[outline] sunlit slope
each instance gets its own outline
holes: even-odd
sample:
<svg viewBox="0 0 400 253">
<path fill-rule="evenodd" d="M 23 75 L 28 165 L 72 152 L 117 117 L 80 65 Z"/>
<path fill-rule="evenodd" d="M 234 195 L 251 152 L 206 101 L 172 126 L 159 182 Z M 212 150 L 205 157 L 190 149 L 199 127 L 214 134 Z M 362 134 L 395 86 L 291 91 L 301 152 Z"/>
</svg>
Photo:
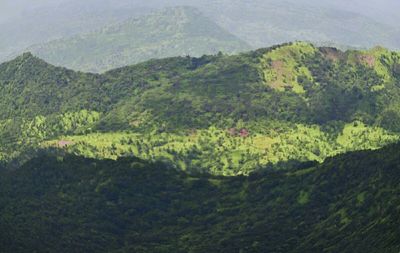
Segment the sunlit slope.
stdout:
<svg viewBox="0 0 400 253">
<path fill-rule="evenodd" d="M 30 54 L 26 54 L 0 66 L 1 94 L 3 96 L 1 114 L 2 157 L 14 157 L 21 149 L 53 146 L 57 147 L 59 141 L 71 141 L 68 150 L 85 156 L 115 158 L 119 156 L 133 155 L 147 159 L 165 160 L 182 169 L 206 171 L 218 174 L 245 174 L 267 164 L 291 161 L 322 161 L 330 156 L 353 150 L 378 148 L 398 140 L 400 124 L 399 54 L 379 47 L 368 50 L 343 52 L 333 48 L 319 48 L 307 43 L 297 42 L 230 56 L 221 54 L 197 58 L 179 57 L 148 61 L 140 64 L 117 69 L 101 74 L 86 74 L 52 66 Z"/>
</svg>

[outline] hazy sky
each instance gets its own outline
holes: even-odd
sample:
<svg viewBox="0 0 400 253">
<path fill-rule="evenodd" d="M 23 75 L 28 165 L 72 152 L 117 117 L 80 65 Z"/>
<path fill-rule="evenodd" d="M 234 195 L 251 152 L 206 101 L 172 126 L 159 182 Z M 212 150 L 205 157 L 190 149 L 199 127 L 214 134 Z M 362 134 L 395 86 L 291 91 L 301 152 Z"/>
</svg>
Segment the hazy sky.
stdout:
<svg viewBox="0 0 400 253">
<path fill-rule="evenodd" d="M 292 40 L 307 40 L 323 42 L 334 42 L 341 45 L 360 46 L 368 46 L 379 44 L 392 48 L 400 49 L 400 16 L 398 12 L 400 8 L 400 0 L 0 0 L 0 61 L 8 58 L 19 53 L 32 45 L 43 43 L 47 41 L 89 32 L 117 22 L 125 20 L 143 12 L 143 6 L 146 10 L 162 8 L 166 6 L 191 5 L 197 7 L 225 29 L 256 47 L 263 47 Z M 321 26 L 317 24 L 310 30 L 311 25 L 308 24 L 299 31 L 290 27 L 307 23 L 307 17 L 319 13 L 319 9 L 324 13 L 341 14 L 344 10 L 367 16 L 367 19 L 358 15 L 354 15 L 360 23 L 349 23 L 350 31 L 360 31 L 367 38 L 359 39 L 355 38 L 352 32 L 343 32 L 336 34 L 332 31 L 342 31 L 330 17 L 319 16 L 321 23 L 332 22 L 332 26 Z M 282 15 L 273 20 L 269 20 L 265 13 L 274 6 L 281 8 Z M 274 24 L 274 20 L 279 20 L 284 19 L 279 25 Z M 284 16 L 288 13 L 294 14 L 290 17 Z M 307 9 L 314 13 L 307 14 Z M 373 31 L 370 36 L 369 27 Z M 381 23 L 373 22 L 371 18 Z M 362 26 L 364 21 L 367 26 Z M 239 19 L 243 16 L 243 21 Z M 382 29 L 373 29 L 378 27 Z"/>
<path fill-rule="evenodd" d="M 16 16 L 20 15 L 25 11 L 26 11 L 51 4 L 57 4 L 66 1 L 70 1 L 68 0 L 0 0 L 0 21 L 3 21 Z"/>
<path fill-rule="evenodd" d="M 400 17 L 399 13 L 400 9 L 400 0 L 317 0 L 320 2 L 328 3 L 334 6 L 339 7 L 342 9 L 346 9 L 351 11 L 360 13 L 371 17 L 381 22 L 384 22 L 396 26 L 400 28 Z"/>
<path fill-rule="evenodd" d="M 288 0 L 291 1 L 319 5 L 328 5 L 357 12 L 374 18 L 379 21 L 389 23 L 396 26 L 396 22 L 400 22 L 400 15 L 398 15 L 400 8 L 400 0 Z M 24 10 L 36 8 L 50 4 L 54 5 L 63 2 L 77 1 L 75 0 L 0 0 L 0 21 L 5 20 L 13 16 L 22 14 Z M 142 2 L 135 0 L 114 0 L 115 4 L 123 2 Z M 154 1 L 156 2 L 173 3 L 178 0 L 165 0 L 163 1 Z M 110 2 L 114 2 L 109 0 L 97 0 L 96 2 L 100 3 L 105 1 Z M 147 2 L 152 2 L 152 0 L 143 1 L 143 5 Z M 272 0 L 272 1 L 280 2 L 282 0 Z M 196 0 L 200 2 L 208 0 Z M 188 0 L 187 3 L 190 4 L 191 0 Z M 181 3 L 186 1 L 177 1 Z M 245 1 L 249 0 L 242 0 Z"/>
</svg>

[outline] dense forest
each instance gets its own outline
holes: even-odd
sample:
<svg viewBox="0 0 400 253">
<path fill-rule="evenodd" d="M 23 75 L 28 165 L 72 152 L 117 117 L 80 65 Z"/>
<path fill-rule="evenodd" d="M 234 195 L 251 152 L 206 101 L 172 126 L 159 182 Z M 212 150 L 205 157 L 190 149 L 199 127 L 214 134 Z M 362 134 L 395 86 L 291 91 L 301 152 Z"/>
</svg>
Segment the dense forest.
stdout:
<svg viewBox="0 0 400 253">
<path fill-rule="evenodd" d="M 0 0 L 0 253 L 122 253 L 126 252 L 143 253 L 309 253 L 400 253 L 400 50 L 399 20 L 399 0 L 283 0 L 84 0 Z"/>
<path fill-rule="evenodd" d="M 29 252 L 33 249 L 37 252 L 283 252 L 398 252 L 400 248 L 400 236 L 398 227 L 400 202 L 397 196 L 400 194 L 399 145 L 391 145 L 381 150 L 350 153 L 327 159 L 324 163 L 303 163 L 289 169 L 273 170 L 265 168 L 249 176 L 221 177 L 202 175 L 190 175 L 159 162 L 153 163 L 134 158 L 120 158 L 116 160 L 97 160 L 67 155 L 55 150 L 42 153 L 16 170 L 4 170 L 0 172 L 0 247 L 3 252 Z"/>
<path fill-rule="evenodd" d="M 0 180 L 0 251 L 10 252 L 295 252 L 398 252 L 400 248 L 398 224 L 400 203 L 396 197 L 400 192 L 399 186 L 400 92 L 400 54 L 380 47 L 362 51 L 317 47 L 309 43 L 295 42 L 235 55 L 215 54 L 196 58 L 189 56 L 152 60 L 98 74 L 79 72 L 51 65 L 28 52 L 0 66 Z"/>
<path fill-rule="evenodd" d="M 29 53 L 24 54 L 9 62 L 0 65 L 0 93 L 2 97 L 0 113 L 1 158 L 6 164 L 18 160 L 22 164 L 33 150 L 51 147 L 57 147 L 72 153 L 94 158 L 117 158 L 121 156 L 135 156 L 147 160 L 167 162 L 183 170 L 195 172 L 210 172 L 216 175 L 230 175 L 247 174 L 261 167 L 294 160 L 323 162 L 327 157 L 354 150 L 376 149 L 398 141 L 400 128 L 400 85 L 400 54 L 378 47 L 365 51 L 350 50 L 345 52 L 332 48 L 319 48 L 307 43 L 296 42 L 231 56 L 220 54 L 197 58 L 181 57 L 153 60 L 99 74 L 89 74 L 52 66 Z"/>
</svg>

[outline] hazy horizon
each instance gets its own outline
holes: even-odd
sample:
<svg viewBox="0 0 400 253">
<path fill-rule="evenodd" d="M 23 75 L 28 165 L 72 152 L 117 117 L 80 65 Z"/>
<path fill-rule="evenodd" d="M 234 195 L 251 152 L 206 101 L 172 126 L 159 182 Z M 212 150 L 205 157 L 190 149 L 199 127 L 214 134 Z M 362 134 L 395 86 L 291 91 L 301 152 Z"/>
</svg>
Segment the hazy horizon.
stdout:
<svg viewBox="0 0 400 253">
<path fill-rule="evenodd" d="M 382 0 L 378 1 L 372 0 L 337 0 L 333 1 L 327 0 L 302 0 L 298 1 L 290 0 L 285 1 L 297 3 L 319 5 L 327 5 L 349 11 L 351 11 L 371 17 L 381 22 L 384 22 L 391 25 L 398 25 L 400 18 L 397 13 L 400 8 L 400 1 L 394 0 Z M 22 0 L 4 0 L 0 2 L 0 21 L 4 21 L 30 11 L 34 9 L 46 7 L 54 7 L 61 3 L 80 3 L 76 0 L 38 0 L 34 1 Z M 158 5 L 161 7 L 165 5 L 181 5 L 186 3 L 188 5 L 196 4 L 197 5 L 207 1 L 186 1 L 178 0 L 166 1 L 152 0 L 142 3 L 136 0 L 123 0 L 118 2 L 121 4 L 133 4 L 150 5 L 154 7 Z M 95 2 L 99 4 L 112 3 L 110 0 L 91 1 L 92 5 Z M 276 3 L 280 3 L 280 0 L 268 0 L 265 2 Z"/>
<path fill-rule="evenodd" d="M 256 0 L 252 1 L 242 0 L 172 0 L 168 1 L 156 0 L 141 1 L 137 0 L 88 0 L 84 1 L 72 0 L 39 0 L 35 1 L 19 0 L 0 1 L 0 62 L 27 50 L 31 47 L 56 40 L 67 39 L 77 36 L 84 35 L 147 13 L 170 6 L 192 6 L 198 9 L 213 22 L 222 29 L 248 44 L 254 49 L 297 40 L 308 41 L 318 44 L 327 44 L 345 48 L 367 48 L 379 45 L 396 50 L 400 49 L 400 16 L 396 13 L 400 6 L 400 2 L 393 0 L 374 1 L 370 0 L 365 1 L 357 0 L 348 1 L 342 0 L 333 1 L 325 0 Z"/>
</svg>

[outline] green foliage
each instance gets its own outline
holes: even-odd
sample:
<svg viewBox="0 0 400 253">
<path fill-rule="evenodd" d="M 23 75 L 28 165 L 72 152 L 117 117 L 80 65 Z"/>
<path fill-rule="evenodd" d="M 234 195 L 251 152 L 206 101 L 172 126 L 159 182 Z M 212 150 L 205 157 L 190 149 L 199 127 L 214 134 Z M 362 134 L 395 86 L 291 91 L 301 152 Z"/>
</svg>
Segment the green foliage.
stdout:
<svg viewBox="0 0 400 253">
<path fill-rule="evenodd" d="M 19 156 L 21 152 L 27 151 L 29 152 L 40 147 L 42 141 L 54 138 L 63 134 L 88 134 L 99 120 L 101 115 L 98 112 L 84 110 L 74 113 L 67 113 L 60 115 L 36 116 L 32 119 L 22 119 L 6 120 L 0 121 L 0 137 L 1 141 L 0 150 L 0 160 L 4 160 L 6 161 L 16 157 L 19 161 L 19 165 L 26 160 Z"/>
<path fill-rule="evenodd" d="M 35 250 L 39 252 L 248 252 L 396 252 L 400 249 L 399 216 L 400 201 L 398 197 L 400 190 L 398 183 L 400 179 L 399 145 L 393 145 L 378 151 L 365 151 L 338 156 L 312 168 L 306 167 L 280 171 L 267 170 L 245 177 L 229 177 L 193 176 L 173 169 L 161 163 L 150 163 L 134 158 L 121 158 L 116 161 L 87 159 L 61 154 L 42 154 L 16 170 L 0 171 L 0 247 L 3 252 L 25 252 Z"/>
<path fill-rule="evenodd" d="M 302 78 L 312 82 L 313 78 L 307 67 L 302 63 L 301 59 L 305 57 L 314 57 L 316 50 L 312 45 L 302 42 L 298 42 L 285 47 L 281 47 L 265 54 L 262 60 L 263 64 L 262 69 L 264 73 L 264 77 L 267 85 L 268 85 L 274 89 L 281 91 L 285 91 L 286 89 L 290 89 L 297 93 L 301 94 L 305 92 L 298 79 Z M 303 79 L 302 83 L 304 83 Z"/>
<path fill-rule="evenodd" d="M 308 203 L 309 201 L 309 195 L 311 195 L 307 192 L 303 191 L 301 191 L 298 198 L 298 203 L 302 205 L 304 205 Z"/>
<path fill-rule="evenodd" d="M 2 97 L 0 104 L 1 108 L 0 113 L 0 119 L 31 118 L 41 115 L 45 116 L 49 114 L 59 113 L 74 112 L 86 109 L 86 110 L 103 111 L 110 101 L 102 88 L 97 86 L 101 81 L 99 76 L 72 71 L 50 65 L 29 53 L 25 53 L 12 61 L 0 65 L 0 93 Z"/>
<path fill-rule="evenodd" d="M 0 156 L 7 161 L 44 145 L 62 146 L 59 141 L 73 141 L 67 146 L 69 151 L 90 157 L 115 159 L 122 155 L 132 155 L 151 160 L 166 160 L 174 163 L 176 167 L 191 171 L 205 171 L 220 175 L 248 174 L 261 166 L 296 160 L 321 162 L 328 157 L 348 151 L 364 149 L 376 149 L 398 140 L 399 124 L 400 90 L 399 79 L 394 73 L 398 62 L 397 54 L 379 48 L 364 52 L 350 51 L 344 52 L 331 48 L 317 48 L 304 42 L 295 42 L 232 56 L 220 54 L 198 58 L 182 57 L 153 60 L 136 65 L 117 69 L 101 74 L 86 74 L 52 66 L 28 53 L 0 66 L 0 94 L 3 98 L 0 111 Z M 281 89 L 276 87 L 268 80 L 277 70 L 270 61 L 283 61 L 281 74 L 278 78 L 293 88 Z M 380 63 L 373 66 L 371 60 L 380 58 Z M 230 129 L 235 129 L 235 134 L 229 134 Z"/>
<path fill-rule="evenodd" d="M 49 147 L 58 147 L 61 140 L 67 141 L 71 144 L 66 148 L 67 152 L 81 155 L 87 157 L 101 159 L 105 158 L 114 159 L 123 156 L 134 156 L 149 160 L 161 160 L 166 161 L 185 171 L 196 172 L 205 172 L 217 175 L 228 175 L 247 174 L 269 164 L 275 164 L 292 160 L 321 162 L 328 157 L 341 153 L 357 150 L 376 149 L 384 145 L 399 141 L 400 137 L 396 134 L 392 134 L 378 127 L 369 127 L 360 122 L 356 122 L 339 127 L 329 126 L 321 127 L 317 125 L 303 125 L 299 124 L 293 125 L 277 121 L 276 125 L 281 128 L 265 128 L 262 134 L 250 132 L 250 136 L 240 136 L 240 128 L 228 129 L 218 129 L 214 127 L 202 130 L 192 131 L 180 134 L 175 133 L 155 132 L 147 134 L 131 132 L 96 133 L 73 136 L 62 136 L 55 140 L 45 142 L 43 145 Z"/>
</svg>

